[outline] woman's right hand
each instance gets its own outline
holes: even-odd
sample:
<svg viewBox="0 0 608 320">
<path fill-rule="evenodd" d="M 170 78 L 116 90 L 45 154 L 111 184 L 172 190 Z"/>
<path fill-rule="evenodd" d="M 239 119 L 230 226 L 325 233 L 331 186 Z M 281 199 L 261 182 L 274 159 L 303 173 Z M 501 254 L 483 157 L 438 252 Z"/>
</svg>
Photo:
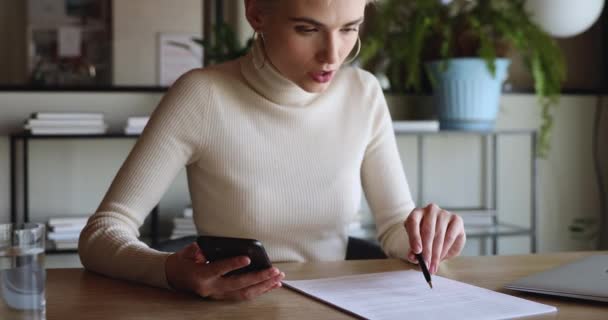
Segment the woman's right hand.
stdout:
<svg viewBox="0 0 608 320">
<path fill-rule="evenodd" d="M 219 261 L 208 263 L 200 249 L 196 243 L 192 243 L 179 251 L 170 255 L 166 260 L 165 269 L 167 280 L 170 286 L 177 290 L 193 292 L 203 297 L 219 300 L 249 300 L 277 288 L 281 287 L 281 280 L 286 276 L 275 267 L 260 271 L 226 277 L 222 276 L 231 271 L 247 266 L 251 262 L 248 257 L 236 257 Z"/>
</svg>

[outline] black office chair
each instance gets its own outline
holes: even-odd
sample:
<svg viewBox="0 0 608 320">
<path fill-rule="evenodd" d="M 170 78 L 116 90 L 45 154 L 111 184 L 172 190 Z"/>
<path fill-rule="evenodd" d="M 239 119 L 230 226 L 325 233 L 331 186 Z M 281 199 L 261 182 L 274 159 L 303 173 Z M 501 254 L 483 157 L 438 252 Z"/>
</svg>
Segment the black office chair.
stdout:
<svg viewBox="0 0 608 320">
<path fill-rule="evenodd" d="M 349 237 L 347 246 L 347 250 L 345 260 L 386 259 L 387 257 L 378 244 L 367 240 L 353 237 Z M 187 236 L 181 238 L 164 241 L 153 247 L 154 249 L 165 252 L 175 252 L 195 241 L 196 241 L 196 236 Z"/>
<path fill-rule="evenodd" d="M 197 236 L 187 236 L 179 238 L 170 240 L 163 241 L 156 245 L 151 248 L 164 252 L 175 252 L 196 241 Z"/>
</svg>

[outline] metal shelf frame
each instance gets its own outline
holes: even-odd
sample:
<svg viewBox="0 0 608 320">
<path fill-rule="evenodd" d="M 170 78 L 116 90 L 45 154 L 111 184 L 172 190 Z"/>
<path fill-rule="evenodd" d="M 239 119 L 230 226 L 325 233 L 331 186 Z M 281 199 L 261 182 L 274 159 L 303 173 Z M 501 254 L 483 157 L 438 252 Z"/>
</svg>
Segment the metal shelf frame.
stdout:
<svg viewBox="0 0 608 320">
<path fill-rule="evenodd" d="M 538 208 L 537 197 L 538 166 L 537 159 L 537 130 L 516 130 L 476 131 L 454 131 L 450 130 L 430 131 L 409 131 L 395 130 L 396 136 L 414 135 L 417 140 L 417 150 L 418 158 L 417 175 L 418 185 L 417 202 L 420 207 L 424 201 L 424 177 L 425 163 L 424 159 L 425 141 L 428 137 L 444 135 L 473 135 L 482 138 L 482 143 L 484 187 L 483 205 L 479 207 L 465 208 L 459 207 L 445 208 L 446 210 L 455 212 L 462 211 L 473 211 L 486 212 L 493 215 L 493 226 L 467 229 L 467 237 L 472 238 L 480 238 L 485 251 L 486 240 L 490 238 L 492 247 L 491 251 L 494 255 L 498 254 L 498 238 L 504 236 L 519 236 L 526 235 L 530 237 L 530 249 L 532 253 L 537 253 L 537 212 Z M 530 219 L 529 226 L 519 226 L 499 221 L 500 210 L 497 205 L 499 196 L 498 177 L 499 160 L 498 153 L 499 141 L 500 136 L 528 136 L 530 140 Z M 491 175 L 489 189 L 486 184 L 488 180 L 488 174 Z"/>
<path fill-rule="evenodd" d="M 11 223 L 30 222 L 29 211 L 29 156 L 30 140 L 87 140 L 91 139 L 95 140 L 104 139 L 136 139 L 140 135 L 131 135 L 110 133 L 106 134 L 84 135 L 34 135 L 24 132 L 9 135 L 10 143 L 10 186 L 11 198 L 10 199 Z M 152 246 L 158 245 L 159 239 L 159 212 L 157 204 L 150 213 L 150 242 Z M 22 203 L 21 217 L 19 214 L 17 206 L 18 200 L 18 186 L 17 177 L 20 174 L 22 183 L 21 197 Z M 17 172 L 17 168 L 18 146 L 20 141 L 21 143 L 21 152 L 22 160 L 20 173 Z M 63 250 L 57 250 L 57 252 L 67 252 Z M 47 252 L 54 251 L 49 249 Z"/>
<path fill-rule="evenodd" d="M 487 181 L 487 174 L 491 175 L 489 188 L 484 189 L 484 204 L 480 207 L 454 207 L 445 209 L 453 212 L 464 211 L 473 211 L 486 212 L 493 215 L 493 225 L 488 227 L 467 229 L 467 236 L 471 238 L 480 238 L 484 245 L 487 239 L 491 239 L 491 251 L 494 255 L 498 253 L 498 238 L 504 236 L 519 236 L 526 235 L 530 237 L 530 246 L 532 254 L 537 252 L 537 177 L 538 173 L 537 164 L 537 132 L 533 130 L 502 130 L 486 132 L 464 131 L 409 131 L 395 130 L 396 136 L 414 136 L 417 140 L 417 150 L 418 158 L 417 175 L 418 185 L 417 204 L 422 205 L 424 198 L 424 180 L 425 164 L 424 160 L 425 140 L 429 137 L 443 135 L 474 135 L 482 138 L 484 186 Z M 530 183 L 531 187 L 530 202 L 530 227 L 510 224 L 499 221 L 499 209 L 497 205 L 499 193 L 498 186 L 498 169 L 499 165 L 498 152 L 498 141 L 500 136 L 528 136 L 530 140 Z M 10 135 L 11 206 L 11 222 L 29 221 L 29 209 L 28 205 L 29 197 L 29 140 L 99 139 L 134 139 L 139 135 L 112 134 L 94 135 L 32 135 L 24 132 Z M 21 176 L 23 182 L 22 197 L 22 220 L 19 220 L 17 205 L 18 200 L 17 193 L 17 144 L 21 140 L 22 167 Z M 159 243 L 159 218 L 158 205 L 150 212 L 150 242 L 153 246 Z M 366 226 L 373 230 L 374 226 Z"/>
</svg>

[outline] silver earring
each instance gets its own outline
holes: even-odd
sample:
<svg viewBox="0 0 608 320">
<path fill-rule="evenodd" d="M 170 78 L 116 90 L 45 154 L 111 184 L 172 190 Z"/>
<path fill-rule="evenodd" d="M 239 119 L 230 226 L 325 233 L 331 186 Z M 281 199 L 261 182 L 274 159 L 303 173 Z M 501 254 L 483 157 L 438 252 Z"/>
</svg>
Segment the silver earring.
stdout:
<svg viewBox="0 0 608 320">
<path fill-rule="evenodd" d="M 347 64 L 353 62 L 358 56 L 360 52 L 361 48 L 361 40 L 359 36 L 358 35 L 357 42 L 357 47 L 355 55 L 351 58 L 343 62 Z"/>
<path fill-rule="evenodd" d="M 259 32 L 256 29 L 253 34 L 254 46 L 261 46 L 260 51 L 261 49 L 261 56 L 263 60 L 262 61 L 261 65 L 256 64 L 256 60 L 254 56 L 253 61 L 254 66 L 258 69 L 260 69 L 264 68 L 266 60 L 265 55 L 265 41 L 263 33 Z M 262 40 L 257 40 L 260 39 Z"/>
</svg>

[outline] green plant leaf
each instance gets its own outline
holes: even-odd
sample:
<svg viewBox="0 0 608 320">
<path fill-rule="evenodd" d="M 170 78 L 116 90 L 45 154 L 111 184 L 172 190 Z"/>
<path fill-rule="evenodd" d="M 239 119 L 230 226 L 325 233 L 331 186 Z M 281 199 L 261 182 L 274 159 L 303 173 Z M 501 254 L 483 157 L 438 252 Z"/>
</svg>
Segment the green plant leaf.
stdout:
<svg viewBox="0 0 608 320">
<path fill-rule="evenodd" d="M 223 23 L 218 25 L 214 25 L 212 39 L 202 39 L 194 38 L 192 40 L 201 45 L 205 50 L 205 59 L 211 64 L 219 63 L 235 59 L 246 54 L 253 43 L 253 39 L 248 39 L 245 46 L 241 47 L 239 43 L 235 32 L 228 24 Z"/>
<path fill-rule="evenodd" d="M 553 126 L 552 110 L 557 103 L 561 90 L 561 85 L 566 76 L 565 62 L 561 51 L 553 39 L 532 22 L 525 8 L 525 0 L 498 0 L 452 1 L 448 6 L 444 5 L 438 0 L 385 0 L 377 4 L 377 16 L 364 42 L 365 46 L 362 50 L 362 61 L 368 62 L 377 59 L 387 60 L 385 72 L 391 85 L 391 91 L 402 92 L 411 88 L 419 91 L 421 87 L 423 65 L 426 61 L 446 58 L 471 56 L 483 58 L 489 70 L 494 75 L 496 58 L 505 54 L 509 47 L 517 50 L 534 81 L 534 87 L 541 110 L 541 123 L 539 127 L 538 142 L 539 156 L 546 156 L 549 149 L 550 134 Z"/>
</svg>

